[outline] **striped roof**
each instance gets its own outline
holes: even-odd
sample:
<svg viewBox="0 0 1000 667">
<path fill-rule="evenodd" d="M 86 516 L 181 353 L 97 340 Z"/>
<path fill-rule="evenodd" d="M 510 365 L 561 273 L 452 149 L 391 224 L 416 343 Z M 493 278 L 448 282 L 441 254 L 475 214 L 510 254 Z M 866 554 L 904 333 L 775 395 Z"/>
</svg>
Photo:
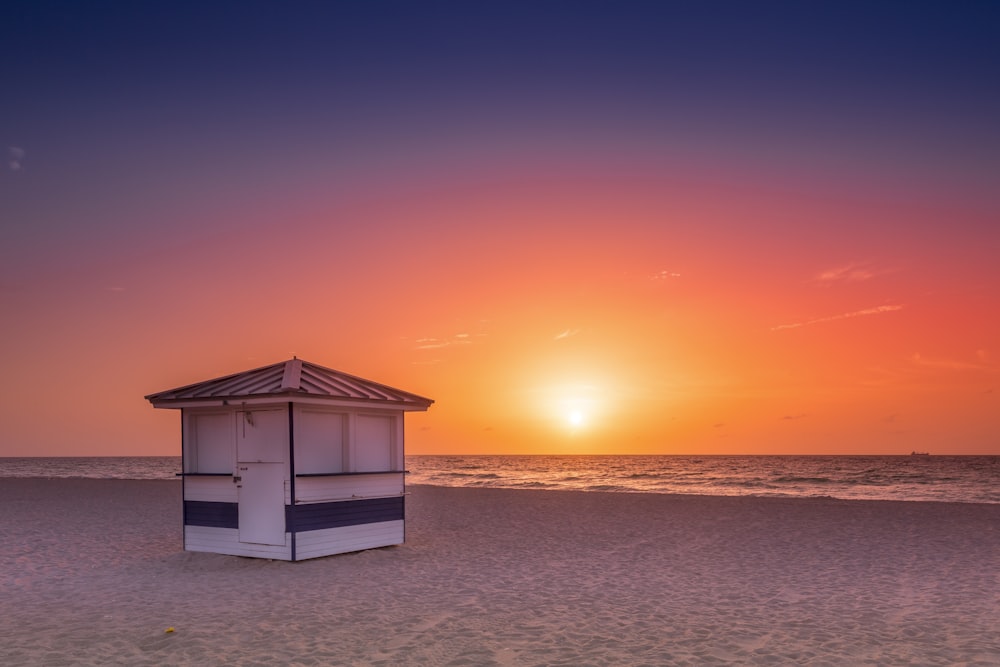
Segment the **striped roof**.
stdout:
<svg viewBox="0 0 1000 667">
<path fill-rule="evenodd" d="M 405 407 L 425 410 L 432 404 L 433 400 L 302 360 L 294 358 L 283 362 L 144 396 L 156 407 L 172 407 L 170 403 L 193 402 L 226 399 L 242 399 L 274 396 L 287 398 L 305 396 L 336 400 L 365 401 L 393 404 Z"/>
</svg>

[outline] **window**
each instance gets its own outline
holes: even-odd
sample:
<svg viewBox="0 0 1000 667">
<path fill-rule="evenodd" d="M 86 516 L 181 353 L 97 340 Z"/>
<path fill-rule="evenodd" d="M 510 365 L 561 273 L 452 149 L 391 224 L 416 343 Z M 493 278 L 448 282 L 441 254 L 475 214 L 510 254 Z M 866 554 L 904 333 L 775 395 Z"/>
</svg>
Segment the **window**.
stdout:
<svg viewBox="0 0 1000 667">
<path fill-rule="evenodd" d="M 395 423 L 395 418 L 391 416 L 358 415 L 356 420 L 355 459 L 354 472 L 365 472 L 388 471 L 393 469 L 392 458 Z"/>
</svg>

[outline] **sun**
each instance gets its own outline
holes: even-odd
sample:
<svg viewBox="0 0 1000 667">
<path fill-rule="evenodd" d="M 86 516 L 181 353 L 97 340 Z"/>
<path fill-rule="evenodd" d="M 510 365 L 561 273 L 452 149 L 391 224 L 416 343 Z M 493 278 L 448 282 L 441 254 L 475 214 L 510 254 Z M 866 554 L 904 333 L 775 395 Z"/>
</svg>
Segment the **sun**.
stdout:
<svg viewBox="0 0 1000 667">
<path fill-rule="evenodd" d="M 599 403 L 591 396 L 582 395 L 578 392 L 560 400 L 555 410 L 553 417 L 561 417 L 563 421 L 563 427 L 574 433 L 590 429 L 594 422 L 596 414 L 599 410 Z"/>
<path fill-rule="evenodd" d="M 585 434 L 595 435 L 603 430 L 609 416 L 609 397 L 605 382 L 589 380 L 570 380 L 539 384 L 528 392 L 531 408 L 536 418 L 547 423 L 550 428 L 565 435 L 583 436 Z"/>
</svg>

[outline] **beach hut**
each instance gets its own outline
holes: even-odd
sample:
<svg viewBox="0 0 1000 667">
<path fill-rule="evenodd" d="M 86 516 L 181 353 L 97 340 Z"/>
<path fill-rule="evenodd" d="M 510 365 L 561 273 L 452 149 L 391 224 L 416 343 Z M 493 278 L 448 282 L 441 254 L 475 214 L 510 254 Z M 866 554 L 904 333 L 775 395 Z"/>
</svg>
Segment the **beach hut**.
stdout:
<svg viewBox="0 0 1000 667">
<path fill-rule="evenodd" d="M 155 408 L 180 409 L 182 426 L 183 529 L 185 550 L 295 561 L 370 548 L 400 544 L 404 542 L 404 413 L 428 410 L 432 400 L 295 358 L 287 361 L 145 396 Z"/>
</svg>

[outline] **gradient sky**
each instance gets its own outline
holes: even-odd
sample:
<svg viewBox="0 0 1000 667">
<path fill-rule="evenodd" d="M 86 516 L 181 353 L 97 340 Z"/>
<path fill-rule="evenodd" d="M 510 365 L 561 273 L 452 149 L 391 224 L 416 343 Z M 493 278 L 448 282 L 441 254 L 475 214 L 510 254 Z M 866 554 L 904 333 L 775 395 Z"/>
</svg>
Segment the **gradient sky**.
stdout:
<svg viewBox="0 0 1000 667">
<path fill-rule="evenodd" d="M 910 453 L 1000 454 L 1000 4 L 992 2 L 291 2 L 12 2 L 1 8 L 0 109 L 0 455 L 174 455 L 180 451 L 179 416 L 144 402 L 148 393 L 297 357 L 435 398 L 431 411 L 407 416 L 407 453 Z"/>
</svg>

